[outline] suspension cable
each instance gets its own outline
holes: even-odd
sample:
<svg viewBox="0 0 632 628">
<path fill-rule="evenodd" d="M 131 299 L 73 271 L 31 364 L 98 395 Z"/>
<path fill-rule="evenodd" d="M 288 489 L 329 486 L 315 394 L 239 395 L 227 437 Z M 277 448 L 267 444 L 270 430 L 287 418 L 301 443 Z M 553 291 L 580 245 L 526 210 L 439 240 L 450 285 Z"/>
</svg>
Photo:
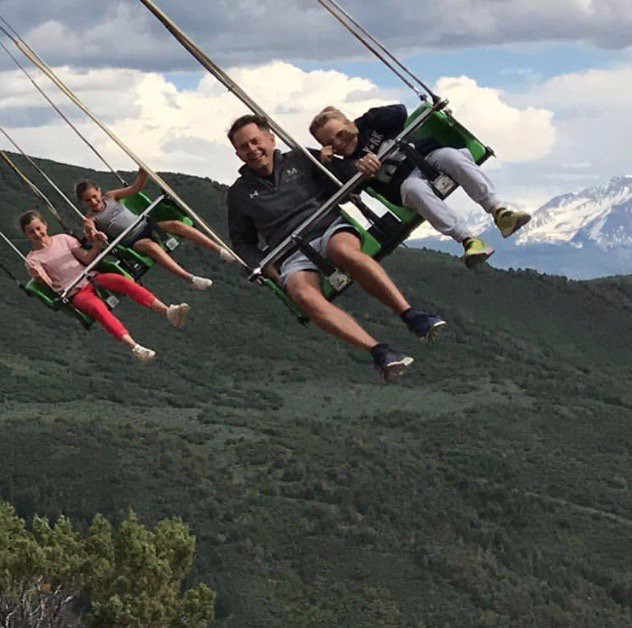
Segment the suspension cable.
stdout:
<svg viewBox="0 0 632 628">
<path fill-rule="evenodd" d="M 436 94 L 420 79 L 402 63 L 373 35 L 359 23 L 335 0 L 315 0 L 326 10 L 347 30 L 355 37 L 381 61 L 403 82 L 424 101 L 426 96 L 408 79 L 404 76 L 402 72 L 424 89 L 431 97 L 434 103 L 438 102 L 442 99 Z"/>
<path fill-rule="evenodd" d="M 114 134 L 61 80 L 55 73 L 14 30 L 4 17 L 0 16 L 0 20 L 6 27 L 0 25 L 0 30 L 11 39 L 18 49 L 35 65 L 76 105 L 101 128 L 103 132 L 125 152 L 131 160 L 147 172 L 150 178 L 188 215 L 198 224 L 215 243 L 225 250 L 239 263 L 247 269 L 247 263 L 213 230 L 207 224 L 173 189 L 165 180 L 152 169 Z"/>
<path fill-rule="evenodd" d="M 52 203 L 36 184 L 34 183 L 21 171 L 4 150 L 0 150 L 0 156 L 5 162 L 12 169 L 35 196 L 42 202 L 53 215 L 67 234 L 72 231 L 65 223 Z"/>
<path fill-rule="evenodd" d="M 78 136 L 91 150 L 105 166 L 123 185 L 128 185 L 125 180 L 109 163 L 96 148 L 81 132 L 42 89 L 17 59 L 4 44 L 0 39 L 0 45 L 4 50 L 35 88 L 46 100 L 49 104 Z"/>
<path fill-rule="evenodd" d="M 151 0 L 139 0 L 148 9 L 199 63 L 254 113 L 265 117 L 274 131 L 284 142 L 288 147 L 300 150 L 306 158 L 339 187 L 343 185 L 334 174 L 323 165 L 318 159 L 296 140 L 282 127 L 274 120 L 226 73 L 217 65 Z"/>
<path fill-rule="evenodd" d="M 84 219 L 84 215 L 63 191 L 41 168 L 31 157 L 27 155 L 4 128 L 0 124 L 0 131 L 22 155 L 45 179 L 55 190 L 78 216 L 82 220 Z"/>
<path fill-rule="evenodd" d="M 0 261 L 0 268 L 11 280 L 15 282 L 20 289 L 25 290 L 25 288 L 22 283 L 2 261 Z M 0 229 L 0 236 L 12 250 L 26 263 L 26 258 L 21 252 Z"/>
<path fill-rule="evenodd" d="M 0 229 L 0 236 L 6 243 L 22 260 L 22 261 L 26 262 L 26 257 Z"/>
</svg>

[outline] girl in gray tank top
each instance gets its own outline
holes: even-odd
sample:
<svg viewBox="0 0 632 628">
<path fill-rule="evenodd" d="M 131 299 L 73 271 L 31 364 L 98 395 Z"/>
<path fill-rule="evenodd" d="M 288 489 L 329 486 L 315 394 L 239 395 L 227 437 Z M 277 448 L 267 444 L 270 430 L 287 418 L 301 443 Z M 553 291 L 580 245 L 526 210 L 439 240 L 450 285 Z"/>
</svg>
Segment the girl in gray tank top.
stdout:
<svg viewBox="0 0 632 628">
<path fill-rule="evenodd" d="M 96 182 L 92 180 L 84 180 L 76 186 L 77 197 L 88 211 L 84 226 L 85 234 L 92 241 L 98 231 L 103 232 L 109 239 L 113 240 L 134 223 L 139 218 L 121 203 L 121 199 L 138 194 L 144 187 L 148 177 L 147 172 L 141 169 L 136 180 L 132 185 L 103 193 Z M 212 279 L 193 275 L 177 263 L 161 245 L 153 239 L 153 228 L 147 219 L 144 219 L 123 238 L 121 243 L 148 257 L 169 271 L 191 283 L 196 290 L 205 290 L 211 287 Z M 220 255 L 224 261 L 233 261 L 234 257 L 230 252 L 219 246 L 200 231 L 176 218 L 169 220 L 158 221 L 157 225 L 164 232 L 190 240 Z"/>
<path fill-rule="evenodd" d="M 112 198 L 103 198 L 104 208 L 100 210 L 93 208 L 88 216 L 94 221 L 98 230 L 104 232 L 108 237 L 111 240 L 117 237 L 137 221 L 138 217 L 120 202 Z M 131 246 L 139 239 L 145 235 L 145 237 L 151 237 L 151 228 L 146 218 L 143 218 L 125 237 L 121 242 L 124 246 Z M 148 236 L 143 232 L 148 231 Z"/>
</svg>

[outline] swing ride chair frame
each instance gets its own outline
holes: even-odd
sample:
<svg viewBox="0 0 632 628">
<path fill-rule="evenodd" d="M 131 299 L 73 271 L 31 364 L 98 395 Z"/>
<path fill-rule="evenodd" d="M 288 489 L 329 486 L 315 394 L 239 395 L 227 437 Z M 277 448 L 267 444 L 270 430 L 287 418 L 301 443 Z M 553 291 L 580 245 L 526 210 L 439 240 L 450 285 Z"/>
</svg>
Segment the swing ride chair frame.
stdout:
<svg viewBox="0 0 632 628">
<path fill-rule="evenodd" d="M 159 187 L 162 193 L 159 199 L 153 201 L 142 192 L 121 201 L 140 218 L 129 227 L 133 228 L 143 217 L 148 216 L 155 222 L 166 220 L 178 220 L 190 226 L 196 224 L 222 249 L 232 256 L 237 262 L 246 268 L 246 263 L 217 235 L 195 211 L 187 205 L 169 185 L 137 156 L 94 115 L 39 57 L 4 18 L 0 16 L 0 29 L 31 62 L 37 67 L 72 101 L 115 143 L 141 168 L 145 170 L 149 176 Z M 105 252 L 98 256 L 100 267 L 107 266 L 106 271 L 113 271 L 135 280 L 153 265 L 153 260 L 125 247 L 118 247 L 116 253 L 126 261 L 108 262 L 104 260 Z M 44 304 L 53 309 L 73 312 L 77 316 L 84 327 L 89 328 L 94 321 L 88 316 L 72 307 L 66 297 L 68 289 L 64 290 L 64 297 L 60 296 L 49 287 L 30 280 L 24 288 L 28 293 L 37 296 Z M 128 184 L 108 163 L 94 147 L 62 113 L 39 87 L 32 78 L 13 56 L 9 55 L 36 88 L 123 185 Z M 162 232 L 159 226 L 155 224 L 154 228 L 159 234 L 159 242 L 167 252 L 171 252 L 179 244 L 180 238 Z M 102 291 L 104 298 L 109 307 L 114 305 L 116 297 L 106 291 Z M 44 195 L 40 194 L 40 200 L 44 201 L 57 218 L 56 210 Z M 26 177 L 22 177 L 35 194 L 35 187 Z M 115 239 L 115 244 L 127 234 L 127 230 Z M 106 251 L 111 253 L 114 249 L 111 244 Z M 59 217 L 60 224 L 68 231 Z M 96 267 L 97 259 L 90 266 Z M 3 49 L 8 52 L 7 48 L 2 44 Z"/>
<path fill-rule="evenodd" d="M 265 266 L 278 264 L 295 250 L 300 249 L 319 269 L 322 276 L 321 287 L 326 298 L 331 301 L 351 285 L 352 281 L 347 273 L 336 268 L 331 261 L 320 254 L 301 238 L 301 234 L 315 221 L 333 211 L 339 211 L 342 218 L 356 230 L 361 240 L 361 250 L 378 261 L 390 254 L 408 238 L 413 231 L 425 221 L 415 210 L 391 202 L 369 187 L 366 192 L 382 203 L 388 211 L 381 215 L 374 212 L 370 215 L 363 211 L 363 216 L 369 223 L 368 228 L 339 205 L 365 178 L 359 173 L 328 200 L 306 221 L 300 225 L 277 246 L 264 257 L 250 276 L 250 280 L 260 280 Z M 378 157 L 382 162 L 399 149 L 409 150 L 407 140 L 411 137 L 432 137 L 444 146 L 468 149 L 478 166 L 494 155 L 492 149 L 484 145 L 452 117 L 449 112 L 443 111 L 448 101 L 439 101 L 434 104 L 424 103 L 409 116 L 404 129 Z M 445 199 L 459 187 L 449 176 L 432 168 L 427 162 L 419 162 L 424 174 L 429 180 L 438 198 Z M 266 283 L 302 323 L 307 323 L 307 317 L 281 287 L 270 279 L 265 279 Z"/>
<path fill-rule="evenodd" d="M 30 280 L 24 285 L 2 264 L 3 271 L 19 286 L 27 296 L 36 298 L 52 311 L 61 311 L 76 318 L 86 330 L 94 324 L 94 319 L 74 307 L 68 299 L 64 298 L 49 286 L 33 279 Z M 19 168 L 8 156 L 5 151 L 0 150 L 0 156 L 3 160 L 29 189 L 39 201 L 43 203 L 58 221 L 66 233 L 70 233 L 70 231 L 49 199 Z M 120 274 L 128 278 L 132 278 L 119 260 L 102 259 L 97 268 L 102 272 L 110 272 Z M 113 309 L 119 302 L 118 297 L 112 292 L 97 287 L 97 292 L 109 309 Z M 0 231 L 0 236 L 11 249 L 26 263 L 27 259 L 5 234 Z M 16 148 L 22 152 L 20 148 L 16 144 Z M 25 158 L 33 163 L 25 154 Z M 9 138 L 8 133 L 2 131 Z"/>
<path fill-rule="evenodd" d="M 299 149 L 308 159 L 337 185 L 341 188 L 309 218 L 272 250 L 264 252 L 265 256 L 256 268 L 252 268 L 213 232 L 203 220 L 176 195 L 158 175 L 149 168 L 88 110 L 4 19 L 0 18 L 10 31 L 0 25 L 0 30 L 10 37 L 21 52 L 38 67 L 118 145 L 138 165 L 146 170 L 151 178 L 170 195 L 183 213 L 192 218 L 246 269 L 250 280 L 267 286 L 303 324 L 309 320 L 305 314 L 280 285 L 263 275 L 264 266 L 277 264 L 294 251 L 301 250 L 314 262 L 321 272 L 323 292 L 330 301 L 353 282 L 347 273 L 341 271 L 303 240 L 302 234 L 312 223 L 333 211 L 340 212 L 341 217 L 358 231 L 362 244 L 362 251 L 379 261 L 398 247 L 423 220 L 417 213 L 408 208 L 393 204 L 369 187 L 365 191 L 386 206 L 386 213 L 381 215 L 367 207 L 353 191 L 366 179 L 359 173 L 343 185 L 314 155 L 301 145 L 268 115 L 258 104 L 177 27 L 175 23 L 150 0 L 139 0 L 166 28 L 192 56 L 252 111 L 267 118 L 273 131 L 291 148 Z M 442 146 L 469 149 L 475 162 L 480 165 L 495 153 L 455 120 L 446 108 L 447 102 L 437 95 L 401 63 L 372 35 L 361 26 L 334 0 L 316 0 L 408 86 L 423 102 L 408 118 L 404 130 L 377 155 L 382 161 L 399 150 L 412 160 L 430 182 L 437 196 L 444 199 L 458 187 L 451 178 L 431 167 L 407 142 L 409 137 L 421 138 L 432 137 Z M 338 204 L 351 200 L 368 222 L 368 228 Z M 432 98 L 432 104 L 427 101 L 427 94 Z"/>
<path fill-rule="evenodd" d="M 73 306 L 68 296 L 74 287 L 86 277 L 90 280 L 89 273 L 93 270 L 99 268 L 103 271 L 117 272 L 134 281 L 134 277 L 116 265 L 110 267 L 105 259 L 133 229 L 141 223 L 143 219 L 147 216 L 166 198 L 162 195 L 155 200 L 151 202 L 138 214 L 137 219 L 122 232 L 91 262 L 81 272 L 59 295 L 50 288 L 32 280 L 27 284 L 26 289 L 45 301 L 53 309 L 59 309 L 62 305 L 70 307 L 88 329 L 94 320 Z M 94 285 L 102 299 L 111 310 L 118 305 L 119 299 L 114 293 L 104 290 L 98 286 L 98 281 L 95 281 Z"/>
<path fill-rule="evenodd" d="M 296 141 L 217 65 L 151 0 L 139 0 L 163 25 L 194 58 L 253 112 L 267 118 L 273 131 L 291 148 L 298 149 L 318 168 L 341 188 L 309 218 L 272 250 L 264 252 L 265 256 L 256 268 L 248 268 L 250 280 L 266 285 L 303 324 L 307 323 L 308 317 L 277 282 L 264 276 L 264 267 L 269 264 L 277 264 L 294 250 L 300 249 L 321 271 L 323 292 L 330 301 L 351 284 L 351 278 L 312 248 L 301 236 L 307 227 L 331 211 L 339 211 L 342 217 L 359 232 L 362 242 L 362 250 L 378 261 L 398 247 L 423 220 L 417 213 L 407 208 L 393 204 L 370 188 L 365 190 L 386 206 L 387 214 L 379 215 L 360 202 L 354 191 L 365 179 L 359 173 L 344 185 L 305 148 Z M 413 134 L 417 137 L 433 137 L 442 145 L 469 149 L 476 163 L 481 164 L 494 154 L 491 148 L 484 145 L 454 119 L 449 111 L 444 110 L 448 102 L 442 99 L 403 65 L 374 37 L 364 29 L 334 1 L 330 8 L 324 0 L 316 0 L 405 83 L 422 100 L 422 104 L 408 118 L 405 129 L 378 157 L 382 160 L 399 149 L 406 149 L 406 139 Z M 436 193 L 441 199 L 445 198 L 459 186 L 450 177 L 437 171 L 419 157 L 417 165 L 431 182 Z M 369 223 L 368 229 L 337 204 L 350 199 Z M 432 98 L 432 104 L 428 103 L 426 93 Z"/>
<path fill-rule="evenodd" d="M 171 202 L 166 194 L 162 194 L 159 198 L 159 202 L 154 204 L 147 217 L 153 230 L 153 238 L 167 253 L 172 254 L 182 241 L 178 236 L 165 232 L 157 223 L 166 220 L 177 220 L 188 226 L 193 226 L 194 222 L 176 206 Z M 137 252 L 134 248 L 119 244 L 115 248 L 113 252 L 117 258 L 121 260 L 135 280 L 139 279 L 156 264 L 150 257 Z M 135 214 L 140 215 L 152 202 L 151 198 L 143 192 L 139 192 L 134 195 L 121 199 L 121 203 Z"/>
<path fill-rule="evenodd" d="M 85 267 L 82 271 L 64 290 L 61 295 L 61 299 L 66 299 L 70 291 L 94 269 L 122 240 L 147 217 L 152 210 L 164 199 L 164 195 L 162 195 L 152 202 L 142 211 L 138 214 L 136 220 L 126 228 L 110 243 L 99 254 L 96 258 Z"/>
</svg>

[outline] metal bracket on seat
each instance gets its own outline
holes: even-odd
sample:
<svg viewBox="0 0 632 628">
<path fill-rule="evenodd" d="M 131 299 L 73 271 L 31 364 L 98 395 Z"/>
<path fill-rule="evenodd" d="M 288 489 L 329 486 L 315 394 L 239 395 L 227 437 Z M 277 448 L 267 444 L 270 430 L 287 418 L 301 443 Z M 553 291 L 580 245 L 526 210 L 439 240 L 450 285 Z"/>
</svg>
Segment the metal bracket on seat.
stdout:
<svg viewBox="0 0 632 628">
<path fill-rule="evenodd" d="M 294 236 L 292 238 L 301 252 L 305 254 L 311 262 L 315 264 L 325 277 L 330 284 L 336 291 L 340 291 L 344 289 L 352 283 L 352 279 L 345 273 L 339 269 L 328 259 L 322 255 L 300 236 Z"/>
<path fill-rule="evenodd" d="M 400 141 L 398 146 L 401 151 L 421 172 L 428 180 L 439 196 L 443 199 L 454 190 L 457 186 L 453 179 L 430 164 L 417 150 L 413 145 L 405 141 Z"/>
</svg>

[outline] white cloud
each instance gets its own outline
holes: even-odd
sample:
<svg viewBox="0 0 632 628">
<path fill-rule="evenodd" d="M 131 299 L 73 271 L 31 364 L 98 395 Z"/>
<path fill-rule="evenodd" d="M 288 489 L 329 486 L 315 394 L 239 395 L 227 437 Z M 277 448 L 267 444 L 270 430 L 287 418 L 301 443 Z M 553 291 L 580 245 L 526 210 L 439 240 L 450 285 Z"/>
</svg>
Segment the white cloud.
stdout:
<svg viewBox="0 0 632 628">
<path fill-rule="evenodd" d="M 345 0 L 344 6 L 392 49 L 400 53 L 411 53 L 430 48 L 456 48 L 524 42 L 587 42 L 605 48 L 622 49 L 632 44 L 632 4 L 627 0 L 448 0 L 432 3 L 407 0 Z M 156 20 L 140 3 L 127 0 L 68 0 L 44 3 L 39 0 L 0 0 L 0 10 L 49 62 L 56 65 L 70 63 L 84 67 L 123 66 L 163 71 L 190 68 L 193 62 Z M 312 0 L 215 0 L 163 0 L 159 4 L 203 49 L 223 63 L 237 65 L 266 63 L 275 58 L 319 60 L 347 59 L 352 55 L 368 57 L 368 53 Z"/>
<path fill-rule="evenodd" d="M 484 167 L 494 168 L 492 177 L 504 199 L 535 205 L 559 193 L 587 186 L 629 170 L 632 127 L 629 112 L 632 96 L 622 86 L 631 83 L 632 66 L 561 75 L 518 94 L 480 85 L 468 77 L 444 77 L 435 88 L 450 99 L 455 116 L 497 151 L 499 157 Z M 202 75 L 199 84 L 187 89 L 179 88 L 160 74 L 134 70 L 106 69 L 81 72 L 65 67 L 59 70 L 66 82 L 117 132 L 126 143 L 155 169 L 185 172 L 232 182 L 240 165 L 224 135 L 232 120 L 247 110 L 209 75 Z M 306 129 L 312 116 L 328 103 L 341 107 L 352 118 L 373 107 L 402 99 L 403 94 L 380 89 L 370 80 L 333 71 L 305 71 L 289 63 L 273 62 L 254 68 L 239 68 L 229 71 L 241 86 L 301 142 L 313 144 Z M 100 164 L 63 123 L 51 116 L 48 106 L 17 72 L 0 73 L 0 120 L 30 154 L 101 169 Z M 112 142 L 70 105 L 63 105 L 83 131 L 117 167 L 128 169 L 134 167 Z M 462 196 L 455 196 L 449 203 L 479 217 L 480 212 Z"/>
<path fill-rule="evenodd" d="M 435 88 L 436 92 L 447 98 L 456 117 L 476 135 L 493 148 L 498 158 L 504 162 L 523 162 L 541 159 L 551 151 L 555 138 L 552 111 L 531 106 L 520 108 L 510 105 L 505 101 L 501 90 L 479 86 L 476 81 L 465 76 L 455 78 L 446 77 L 439 80 Z"/>
<path fill-rule="evenodd" d="M 632 63 L 616 67 L 569 73 L 552 78 L 521 94 L 510 96 L 510 103 L 515 106 L 523 106 L 527 103 L 536 103 L 554 111 L 557 137 L 553 150 L 547 158 L 531 165 L 525 170 L 526 176 L 533 179 L 540 185 L 551 185 L 556 193 L 592 186 L 597 181 L 606 181 L 612 177 L 626 173 L 632 160 L 630 141 L 632 134 L 632 120 L 629 115 L 632 105 Z"/>
<path fill-rule="evenodd" d="M 234 155 L 225 135 L 232 121 L 246 111 L 245 106 L 209 75 L 204 75 L 195 89 L 180 90 L 161 74 L 127 70 L 108 69 L 79 72 L 65 67 L 58 70 L 61 77 L 94 112 L 140 156 L 157 169 L 181 171 L 210 177 L 227 183 L 234 178 L 240 164 Z M 389 91 L 378 90 L 369 79 L 349 77 L 339 72 L 318 70 L 307 72 L 287 63 L 273 62 L 261 67 L 230 70 L 231 75 L 270 114 L 301 142 L 314 144 L 306 129 L 312 116 L 330 102 L 344 105 L 350 115 L 358 115 L 367 109 L 393 100 Z M 0 118 L 19 108 L 29 113 L 29 122 L 20 124 L 11 132 L 28 153 L 72 163 L 84 163 L 92 168 L 101 166 L 66 126 L 56 118 L 51 119 L 48 105 L 17 72 L 0 73 Z M 131 168 L 129 161 L 100 130 L 73 107 L 64 106 L 80 129 L 116 167 Z"/>
</svg>

